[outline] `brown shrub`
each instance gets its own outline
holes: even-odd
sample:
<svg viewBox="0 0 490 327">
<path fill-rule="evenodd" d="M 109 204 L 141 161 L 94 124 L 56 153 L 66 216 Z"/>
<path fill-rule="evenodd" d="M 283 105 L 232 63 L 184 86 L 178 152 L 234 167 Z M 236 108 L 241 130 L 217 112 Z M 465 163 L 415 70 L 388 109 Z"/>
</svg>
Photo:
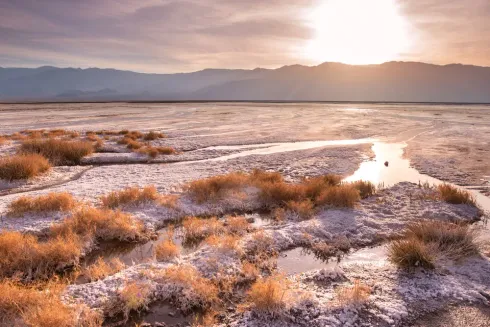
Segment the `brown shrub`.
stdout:
<svg viewBox="0 0 490 327">
<path fill-rule="evenodd" d="M 230 235 L 226 234 L 222 235 L 218 235 L 212 234 L 205 239 L 205 243 L 211 246 L 218 248 L 220 251 L 225 252 L 235 251 L 235 252 L 239 251 L 239 248 L 238 243 L 240 239 L 240 237 L 236 235 Z"/>
<path fill-rule="evenodd" d="M 0 158 L 0 179 L 8 180 L 9 181 L 32 178 L 37 176 L 48 171 L 51 167 L 51 166 L 47 159 L 40 155 L 36 154 L 29 154 L 25 155 L 18 155 Z"/>
<path fill-rule="evenodd" d="M 234 217 L 232 216 L 228 216 L 225 221 L 226 227 L 227 232 L 232 234 L 239 235 L 244 235 L 247 231 L 249 227 L 249 224 L 246 218 L 242 216 L 238 216 Z"/>
<path fill-rule="evenodd" d="M 286 306 L 289 299 L 287 295 L 290 283 L 288 281 L 283 275 L 277 275 L 266 278 L 257 280 L 251 287 L 247 294 L 248 301 L 249 301 L 253 310 L 262 313 L 272 314 L 273 316 L 281 312 Z"/>
<path fill-rule="evenodd" d="M 177 195 L 170 194 L 166 195 L 161 195 L 158 199 L 157 201 L 159 205 L 172 209 L 176 209 L 178 206 L 179 196 Z"/>
<path fill-rule="evenodd" d="M 7 142 L 7 138 L 3 136 L 0 136 L 0 146 L 5 144 Z"/>
<path fill-rule="evenodd" d="M 302 183 L 305 188 L 305 194 L 309 199 L 314 200 L 326 189 L 332 186 L 336 186 L 340 184 L 342 180 L 342 176 L 331 174 L 327 174 L 327 175 L 315 177 L 303 180 Z"/>
<path fill-rule="evenodd" d="M 374 184 L 368 181 L 364 181 L 361 180 L 351 183 L 352 186 L 359 191 L 360 197 L 363 199 L 373 195 L 376 193 L 376 188 Z"/>
<path fill-rule="evenodd" d="M 31 140 L 25 141 L 21 144 L 20 151 L 22 153 L 29 153 L 40 154 L 49 159 L 52 164 L 59 165 L 68 165 L 79 164 L 82 158 L 94 152 L 94 148 L 91 142 L 83 141 L 69 141 L 53 139 L 48 139 L 46 140 Z"/>
<path fill-rule="evenodd" d="M 144 134 L 138 131 L 130 131 L 124 135 L 126 136 L 124 137 L 130 138 L 134 140 L 138 139 L 143 138 Z"/>
<path fill-rule="evenodd" d="M 370 287 L 362 283 L 360 280 L 356 279 L 353 286 L 349 287 L 340 287 L 337 291 L 337 296 L 340 303 L 344 305 L 361 305 L 367 301 L 372 291 Z"/>
<path fill-rule="evenodd" d="M 104 240 L 111 240 L 130 241 L 140 239 L 144 234 L 144 228 L 143 224 L 135 219 L 129 214 L 118 211 L 114 211 L 106 209 L 99 209 L 91 207 L 84 207 L 74 212 L 72 216 L 65 219 L 61 223 L 51 226 L 51 235 L 65 235 L 73 233 L 82 237 L 93 237 Z"/>
<path fill-rule="evenodd" d="M 52 327 L 52 326 L 67 327 L 77 326 L 92 327 L 102 326 L 102 317 L 98 314 L 85 307 L 79 306 L 66 306 L 61 300 L 60 296 L 63 290 L 64 286 L 60 284 L 50 283 L 42 287 L 32 286 L 27 287 L 22 285 L 15 284 L 9 281 L 2 281 L 0 284 L 0 325 L 9 326 Z"/>
<path fill-rule="evenodd" d="M 120 191 L 114 191 L 100 198 L 103 206 L 105 207 L 114 209 L 115 208 L 126 205 L 139 205 L 143 203 L 151 202 L 156 201 L 159 197 L 157 190 L 154 186 L 147 186 L 142 189 L 135 187 L 131 187 L 124 189 Z"/>
<path fill-rule="evenodd" d="M 180 250 L 178 246 L 175 244 L 173 240 L 169 238 L 169 239 L 164 240 L 156 245 L 155 249 L 156 259 L 159 261 L 167 261 L 172 259 L 176 257 L 180 254 Z"/>
<path fill-rule="evenodd" d="M 23 196 L 11 202 L 8 206 L 8 210 L 7 214 L 11 216 L 21 216 L 26 213 L 31 212 L 35 213 L 56 211 L 60 211 L 64 212 L 69 211 L 75 207 L 77 203 L 70 193 L 67 192 L 59 193 L 52 192 L 48 194 L 35 197 L 33 196 Z"/>
<path fill-rule="evenodd" d="M 184 219 L 182 224 L 184 237 L 184 241 L 192 243 L 192 242 L 200 240 L 212 235 L 218 235 L 224 231 L 223 223 L 216 218 L 202 219 L 195 217 L 188 217 Z"/>
<path fill-rule="evenodd" d="M 50 130 L 46 133 L 48 137 L 57 137 L 61 136 L 68 135 L 71 133 L 63 129 L 53 129 L 55 130 Z"/>
<path fill-rule="evenodd" d="M 114 274 L 125 268 L 125 264 L 118 259 L 119 258 L 114 258 L 107 263 L 102 257 L 99 257 L 95 263 L 85 268 L 82 274 L 87 277 L 91 281 L 96 281 L 102 279 L 106 277 Z"/>
<path fill-rule="evenodd" d="M 283 182 L 284 180 L 281 174 L 277 172 L 267 172 L 262 170 L 256 169 L 254 169 L 250 175 L 250 178 L 252 182 L 266 183 L 274 183 Z"/>
<path fill-rule="evenodd" d="M 243 187 L 249 183 L 248 176 L 242 173 L 235 173 L 237 172 L 224 175 L 220 175 L 190 182 L 184 188 L 188 194 L 198 202 L 201 203 L 221 198 L 228 195 L 233 192 L 238 192 Z"/>
<path fill-rule="evenodd" d="M 360 199 L 359 191 L 349 184 L 342 184 L 342 185 L 326 188 L 316 199 L 316 205 L 327 205 L 335 207 L 342 207 L 353 208 Z"/>
<path fill-rule="evenodd" d="M 284 182 L 276 182 L 272 183 L 266 182 L 260 182 L 256 184 L 260 190 L 260 199 L 268 206 L 275 206 L 282 205 L 290 201 L 299 201 L 305 198 L 305 189 L 303 185 L 286 183 Z"/>
<path fill-rule="evenodd" d="M 143 144 L 137 141 L 130 138 L 127 138 L 126 140 L 127 148 L 133 150 L 137 150 L 143 147 Z"/>
<path fill-rule="evenodd" d="M 314 206 L 313 202 L 311 200 L 307 199 L 308 200 L 298 201 L 289 201 L 286 203 L 286 207 L 296 215 L 299 219 L 304 220 L 310 219 L 315 213 Z"/>
<path fill-rule="evenodd" d="M 123 313 L 126 321 L 131 311 L 135 311 L 139 312 L 143 309 L 147 309 L 147 307 L 150 301 L 150 295 L 151 291 L 149 285 L 142 283 L 132 282 L 127 284 L 118 292 L 118 296 L 121 307 L 120 309 Z"/>
<path fill-rule="evenodd" d="M 170 147 L 157 147 L 147 146 L 138 150 L 138 153 L 145 154 L 152 158 L 156 158 L 159 154 L 166 155 L 176 154 L 177 152 L 174 148 Z"/>
<path fill-rule="evenodd" d="M 40 242 L 35 236 L 16 232 L 5 231 L 0 233 L 0 276 L 5 278 L 18 274 L 28 279 L 43 278 L 49 277 L 59 269 L 77 263 L 81 252 L 81 245 L 78 237 L 72 233 L 68 233 L 62 236 L 51 238 L 44 242 Z"/>
<path fill-rule="evenodd" d="M 144 135 L 144 140 L 148 141 L 155 140 L 160 138 L 164 138 L 166 137 L 163 133 L 151 131 L 150 132 Z"/>
<path fill-rule="evenodd" d="M 425 243 L 415 238 L 408 238 L 410 239 L 405 239 L 393 241 L 389 246 L 388 253 L 388 257 L 391 262 L 402 268 L 408 269 L 416 267 L 421 267 L 431 269 L 435 268 L 435 259 L 432 248 Z"/>
<path fill-rule="evenodd" d="M 180 286 L 184 289 L 184 292 L 179 292 L 176 301 L 185 307 L 192 307 L 203 310 L 210 308 L 214 304 L 219 302 L 219 298 L 218 296 L 219 290 L 212 281 L 202 276 L 193 266 L 184 265 L 182 266 L 171 266 L 165 270 L 162 277 L 168 282 L 170 282 Z M 181 295 L 183 295 L 187 298 L 183 300 Z M 188 302 L 185 304 L 182 302 L 184 301 Z"/>
<path fill-rule="evenodd" d="M 476 203 L 474 198 L 470 192 L 458 188 L 449 184 L 442 184 L 438 186 L 438 190 L 442 199 L 446 202 L 453 204 L 468 204 L 476 206 Z"/>
</svg>

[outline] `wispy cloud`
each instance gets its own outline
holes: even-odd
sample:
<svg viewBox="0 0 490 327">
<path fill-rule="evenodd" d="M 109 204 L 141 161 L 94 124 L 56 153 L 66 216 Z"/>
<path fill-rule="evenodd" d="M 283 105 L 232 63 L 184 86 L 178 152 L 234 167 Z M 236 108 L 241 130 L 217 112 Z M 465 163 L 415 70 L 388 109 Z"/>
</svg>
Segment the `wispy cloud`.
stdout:
<svg viewBox="0 0 490 327">
<path fill-rule="evenodd" d="M 3 0 L 0 4 L 0 66 L 31 66 L 42 65 L 111 67 L 151 72 L 172 72 L 197 70 L 208 67 L 237 68 L 274 67 L 295 63 L 312 64 L 301 53 L 302 49 L 313 36 L 314 32 L 306 20 L 304 13 L 319 5 L 323 0 L 266 1 L 258 0 L 242 1 L 226 0 L 100 0 Z M 457 62 L 490 65 L 490 2 L 486 0 L 398 0 L 401 10 L 413 27 L 417 40 L 417 47 L 400 58 L 441 63 Z"/>
</svg>

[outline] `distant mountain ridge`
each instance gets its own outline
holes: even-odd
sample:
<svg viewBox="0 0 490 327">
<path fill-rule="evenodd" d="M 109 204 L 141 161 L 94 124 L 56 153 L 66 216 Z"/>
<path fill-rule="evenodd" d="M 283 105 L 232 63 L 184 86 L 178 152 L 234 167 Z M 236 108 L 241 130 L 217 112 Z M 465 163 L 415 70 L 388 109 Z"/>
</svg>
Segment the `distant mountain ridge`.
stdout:
<svg viewBox="0 0 490 327">
<path fill-rule="evenodd" d="M 0 101 L 130 101 L 145 101 L 200 100 L 211 101 L 215 100 L 266 101 L 382 101 L 405 102 L 449 102 L 490 103 L 490 67 L 482 67 L 456 64 L 446 65 L 437 65 L 415 62 L 389 62 L 378 65 L 350 65 L 328 62 L 317 66 L 292 65 L 274 69 L 235 70 L 219 69 L 208 69 L 191 73 L 167 74 L 150 74 L 110 69 L 88 68 L 61 68 L 46 66 L 35 68 L 0 68 Z"/>
</svg>

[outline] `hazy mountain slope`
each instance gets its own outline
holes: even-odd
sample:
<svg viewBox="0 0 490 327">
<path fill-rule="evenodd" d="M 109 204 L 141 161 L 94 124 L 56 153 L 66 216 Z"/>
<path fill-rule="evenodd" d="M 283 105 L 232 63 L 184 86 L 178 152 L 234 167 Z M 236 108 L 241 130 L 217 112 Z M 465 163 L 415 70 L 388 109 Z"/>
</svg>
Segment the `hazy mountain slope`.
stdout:
<svg viewBox="0 0 490 327">
<path fill-rule="evenodd" d="M 462 65 L 449 65 L 443 66 L 412 62 L 391 62 L 379 65 L 354 66 L 336 63 L 327 63 L 312 67 L 297 65 L 285 66 L 275 70 L 258 69 L 252 70 L 236 70 L 208 69 L 192 73 L 174 74 L 147 74 L 109 69 L 84 69 L 41 67 L 36 69 L 6 68 L 0 69 L 0 100 L 18 99 L 51 100 L 229 100 L 338 101 L 396 101 L 419 102 L 483 102 L 490 103 L 490 67 L 482 67 Z"/>
</svg>

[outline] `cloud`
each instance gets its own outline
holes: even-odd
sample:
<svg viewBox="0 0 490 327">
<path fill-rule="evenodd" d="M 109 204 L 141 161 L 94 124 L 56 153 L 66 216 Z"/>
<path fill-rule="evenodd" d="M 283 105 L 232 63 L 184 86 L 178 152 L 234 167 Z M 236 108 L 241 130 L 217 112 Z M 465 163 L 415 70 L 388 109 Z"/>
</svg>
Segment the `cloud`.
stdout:
<svg viewBox="0 0 490 327">
<path fill-rule="evenodd" d="M 0 65 L 33 66 L 46 64 L 83 67 L 95 66 L 128 69 L 150 72 L 168 72 L 191 71 L 208 67 L 225 68 L 254 68 L 258 66 L 270 68 L 295 63 L 312 64 L 300 54 L 314 33 L 305 18 L 305 14 L 324 0 L 250 0 L 246 1 L 230 0 L 83 0 L 3 0 L 0 5 Z M 401 10 L 413 27 L 418 41 L 415 49 L 402 55 L 400 59 L 407 59 L 442 63 L 457 62 L 472 63 L 490 66 L 490 3 L 486 0 L 398 0 Z"/>
</svg>

